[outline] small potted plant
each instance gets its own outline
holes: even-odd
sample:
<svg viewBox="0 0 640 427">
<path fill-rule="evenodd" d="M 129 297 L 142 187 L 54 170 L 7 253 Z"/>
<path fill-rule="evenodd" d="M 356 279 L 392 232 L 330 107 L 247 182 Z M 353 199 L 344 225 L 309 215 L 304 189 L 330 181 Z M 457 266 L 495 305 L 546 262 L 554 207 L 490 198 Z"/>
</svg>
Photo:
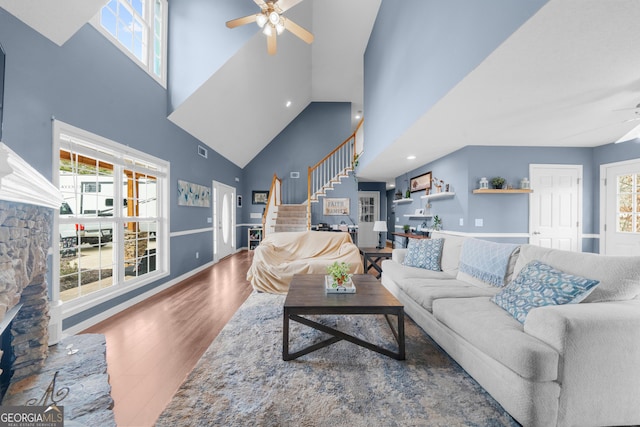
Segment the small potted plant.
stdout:
<svg viewBox="0 0 640 427">
<path fill-rule="evenodd" d="M 403 226 L 403 229 L 405 233 L 408 233 L 410 230 L 410 226 L 407 224 Z"/>
<path fill-rule="evenodd" d="M 435 231 L 439 231 L 440 230 L 442 225 L 442 221 L 440 217 L 437 215 L 436 214 L 433 218 L 433 228 Z"/>
<path fill-rule="evenodd" d="M 327 272 L 332 279 L 332 287 L 334 288 L 347 286 L 350 280 L 351 275 L 349 273 L 350 269 L 350 265 L 345 262 L 339 262 L 337 261 L 327 267 Z"/>
<path fill-rule="evenodd" d="M 494 189 L 502 189 L 506 180 L 503 178 L 498 176 L 491 179 L 491 183 Z"/>
</svg>

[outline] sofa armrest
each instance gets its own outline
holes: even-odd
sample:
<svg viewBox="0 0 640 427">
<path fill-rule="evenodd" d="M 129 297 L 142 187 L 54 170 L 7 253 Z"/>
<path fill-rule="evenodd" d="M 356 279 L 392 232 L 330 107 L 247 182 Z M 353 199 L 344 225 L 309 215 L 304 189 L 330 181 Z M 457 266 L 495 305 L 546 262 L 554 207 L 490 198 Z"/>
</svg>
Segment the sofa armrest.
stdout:
<svg viewBox="0 0 640 427">
<path fill-rule="evenodd" d="M 407 248 L 400 248 L 396 249 L 392 249 L 392 257 L 391 259 L 399 264 L 402 264 L 405 258 L 407 252 Z"/>
<path fill-rule="evenodd" d="M 621 425 L 636 424 L 640 422 L 640 407 L 637 400 L 640 392 L 640 300 L 610 302 L 573 304 L 535 308 L 529 313 L 524 325 L 524 331 L 555 348 L 560 354 L 558 380 L 561 384 L 560 407 L 557 425 Z"/>
</svg>

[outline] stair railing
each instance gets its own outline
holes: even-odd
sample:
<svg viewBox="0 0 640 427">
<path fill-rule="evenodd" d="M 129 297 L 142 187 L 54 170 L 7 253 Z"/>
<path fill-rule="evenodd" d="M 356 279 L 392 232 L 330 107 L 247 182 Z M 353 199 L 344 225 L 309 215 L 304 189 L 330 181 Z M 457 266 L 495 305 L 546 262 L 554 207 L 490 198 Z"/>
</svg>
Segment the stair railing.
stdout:
<svg viewBox="0 0 640 427">
<path fill-rule="evenodd" d="M 339 182 L 341 177 L 346 177 L 350 171 L 352 171 L 357 157 L 362 151 L 362 126 L 363 120 L 361 120 L 353 134 L 351 135 L 315 165 L 308 168 L 308 175 L 307 179 L 308 185 L 307 210 L 307 229 L 311 229 L 311 203 L 318 200 L 319 196 L 326 195 L 327 189 L 331 188 L 334 183 Z"/>
<path fill-rule="evenodd" d="M 262 220 L 263 230 L 263 239 L 267 235 L 270 230 L 275 229 L 276 217 L 276 207 L 282 203 L 282 180 L 274 174 L 269 192 L 267 204 L 264 211 Z"/>
</svg>

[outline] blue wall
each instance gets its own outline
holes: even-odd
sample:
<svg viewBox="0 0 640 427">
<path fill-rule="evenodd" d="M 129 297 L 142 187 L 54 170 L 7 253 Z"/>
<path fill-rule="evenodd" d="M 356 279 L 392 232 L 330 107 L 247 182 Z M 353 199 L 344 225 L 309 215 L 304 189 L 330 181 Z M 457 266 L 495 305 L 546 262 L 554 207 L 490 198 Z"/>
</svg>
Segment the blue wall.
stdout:
<svg viewBox="0 0 640 427">
<path fill-rule="evenodd" d="M 275 172 L 282 181 L 282 195 L 283 203 L 296 204 L 303 203 L 307 198 L 307 181 L 308 167 L 313 166 L 352 134 L 351 123 L 351 103 L 314 102 L 310 104 L 244 168 L 243 186 L 244 190 L 242 217 L 244 223 L 261 223 L 260 219 L 250 219 L 250 213 L 262 213 L 264 205 L 251 205 L 251 194 L 253 190 L 268 190 Z M 338 197 L 336 191 L 352 194 L 356 191 L 355 186 L 344 183 L 335 187 L 337 190 L 329 197 Z M 299 172 L 299 178 L 290 178 L 290 172 Z M 311 221 L 317 221 L 314 214 Z"/>
<path fill-rule="evenodd" d="M 170 90 L 168 112 L 172 112 L 223 65 L 252 37 L 260 31 L 256 25 L 246 25 L 232 29 L 225 27 L 226 21 L 259 12 L 257 5 L 250 1 L 206 0 L 169 0 L 169 62 L 168 85 Z"/>
<path fill-rule="evenodd" d="M 528 233 L 529 221 L 529 198 L 526 194 L 502 195 L 475 195 L 471 192 L 478 187 L 479 178 L 484 177 L 490 178 L 498 175 L 507 179 L 507 183 L 517 188 L 521 179 L 529 175 L 529 164 L 575 164 L 583 166 L 583 234 L 597 233 L 597 224 L 594 220 L 594 211 L 598 210 L 594 202 L 594 170 L 592 165 L 594 148 L 510 147 L 469 146 L 408 172 L 406 175 L 396 178 L 396 186 L 404 191 L 407 187 L 407 179 L 431 171 L 433 176 L 451 185 L 449 190 L 456 193 L 454 198 L 431 200 L 431 213 L 440 217 L 443 221 L 443 229 L 453 231 L 472 233 Z M 420 224 L 423 220 L 407 219 L 402 215 L 412 213 L 417 209 L 425 207 L 426 201 L 420 198 L 423 192 L 412 193 L 413 204 L 399 204 L 395 209 L 396 225 L 408 224 L 414 227 Z M 475 227 L 475 219 L 483 219 L 483 227 Z M 583 250 L 592 251 L 591 242 L 587 242 Z M 526 242 L 527 239 L 508 239 L 509 241 Z M 463 225 L 458 224 L 462 217 Z"/>
<path fill-rule="evenodd" d="M 177 180 L 181 179 L 209 186 L 213 179 L 237 187 L 234 177 L 240 177 L 243 171 L 210 149 L 208 160 L 197 155 L 198 141 L 166 119 L 167 103 L 167 92 L 88 23 L 60 48 L 0 8 L 0 40 L 6 51 L 5 100 L 3 141 L 50 180 L 52 176 L 52 117 L 171 162 L 171 219 L 170 228 L 172 232 L 211 227 L 206 220 L 212 216 L 211 209 L 181 207 L 177 206 Z M 165 282 L 212 261 L 212 232 L 206 232 L 171 239 L 171 276 L 161 281 Z M 116 305 L 119 301 L 113 301 L 66 320 L 64 324 L 66 328 Z M 123 295 L 120 300 L 125 301 L 162 283 L 156 282 Z M 195 252 L 199 249 L 201 258 L 195 260 Z"/>
<path fill-rule="evenodd" d="M 515 1 L 509 0 L 489 0 L 479 1 L 457 0 L 383 0 L 366 51 L 364 61 L 364 98 L 366 150 L 361 159 L 361 165 L 365 166 L 401 135 L 529 18 L 544 4 L 546 0 Z"/>
</svg>

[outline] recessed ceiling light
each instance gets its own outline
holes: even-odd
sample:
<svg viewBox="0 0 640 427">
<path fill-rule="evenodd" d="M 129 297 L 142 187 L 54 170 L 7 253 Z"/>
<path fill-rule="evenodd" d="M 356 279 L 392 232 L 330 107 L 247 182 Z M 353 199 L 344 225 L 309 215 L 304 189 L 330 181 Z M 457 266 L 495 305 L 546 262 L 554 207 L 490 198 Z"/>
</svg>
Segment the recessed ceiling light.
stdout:
<svg viewBox="0 0 640 427">
<path fill-rule="evenodd" d="M 407 155 L 407 160 L 412 160 L 416 159 L 416 156 L 414 155 L 409 155 L 408 157 Z"/>
<path fill-rule="evenodd" d="M 286 105 L 287 108 L 291 106 L 292 105 L 292 101 L 288 100 L 285 105 Z"/>
</svg>

